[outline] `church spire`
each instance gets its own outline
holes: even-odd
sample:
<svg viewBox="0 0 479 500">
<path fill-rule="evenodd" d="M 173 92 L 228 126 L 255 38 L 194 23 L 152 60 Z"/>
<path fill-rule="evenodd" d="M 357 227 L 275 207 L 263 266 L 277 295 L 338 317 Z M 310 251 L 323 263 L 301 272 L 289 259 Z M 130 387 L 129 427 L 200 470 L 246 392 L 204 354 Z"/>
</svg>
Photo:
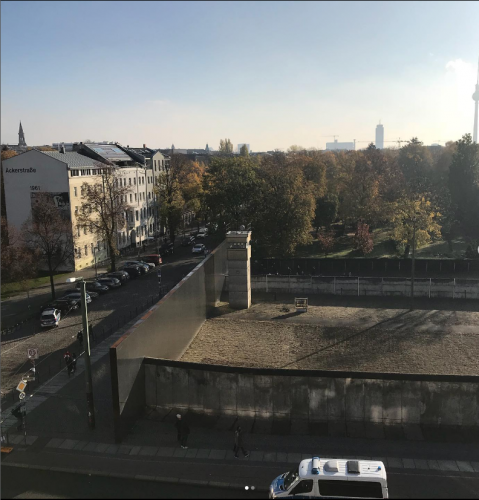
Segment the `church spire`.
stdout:
<svg viewBox="0 0 479 500">
<path fill-rule="evenodd" d="M 23 147 L 27 147 L 24 134 L 21 122 L 20 120 L 19 132 L 18 134 L 19 136 L 19 141 L 18 146 Z"/>
</svg>

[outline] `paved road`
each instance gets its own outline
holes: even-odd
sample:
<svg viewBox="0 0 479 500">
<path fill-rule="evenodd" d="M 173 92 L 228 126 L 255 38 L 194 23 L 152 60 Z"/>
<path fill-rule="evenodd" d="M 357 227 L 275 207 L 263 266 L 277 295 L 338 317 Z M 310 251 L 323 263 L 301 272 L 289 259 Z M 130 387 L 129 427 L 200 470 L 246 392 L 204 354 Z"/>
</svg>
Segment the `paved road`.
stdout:
<svg viewBox="0 0 479 500">
<path fill-rule="evenodd" d="M 35 470 L 9 467 L 2 469 L 2 480 L 1 493 L 3 498 L 70 498 L 74 499 L 89 498 L 202 498 L 216 498 L 221 499 L 225 498 L 252 499 L 267 498 L 267 494 L 258 492 L 234 491 L 229 489 L 142 481 L 132 479 L 114 478 Z"/>
<path fill-rule="evenodd" d="M 19 327 L 17 331 L 10 336 L 8 341 L 2 343 L 1 361 L 2 387 L 2 395 L 17 385 L 20 376 L 29 369 L 30 365 L 26 358 L 26 349 L 35 347 L 39 349 L 40 358 L 37 362 L 37 370 L 42 380 L 57 372 L 62 365 L 62 354 L 67 348 L 76 353 L 81 352 L 75 336 L 81 327 L 81 312 L 77 310 L 64 317 L 58 328 L 41 330 L 38 319 L 32 320 Z M 114 331 L 146 309 L 159 299 L 159 290 L 156 272 L 152 270 L 146 275 L 131 279 L 121 288 L 110 291 L 94 300 L 88 307 L 89 320 L 93 325 L 93 331 L 99 339 Z M 175 249 L 175 254 L 166 258 L 162 267 L 162 284 L 168 289 L 172 288 L 202 260 L 204 256 L 191 253 L 191 247 L 179 247 Z"/>
<path fill-rule="evenodd" d="M 248 491 L 188 485 L 163 483 L 133 479 L 94 476 L 11 467 L 2 467 L 2 496 L 6 498 L 242 498 L 267 498 L 267 493 L 263 491 Z M 388 482 L 390 498 L 462 498 L 479 499 L 479 475 L 453 475 L 453 473 L 419 473 L 402 471 L 404 472 L 388 472 Z M 270 475 L 279 474 L 284 471 L 270 469 Z M 218 466 L 211 464 L 212 473 L 218 470 Z M 216 477 L 215 480 L 221 481 L 221 477 Z"/>
</svg>

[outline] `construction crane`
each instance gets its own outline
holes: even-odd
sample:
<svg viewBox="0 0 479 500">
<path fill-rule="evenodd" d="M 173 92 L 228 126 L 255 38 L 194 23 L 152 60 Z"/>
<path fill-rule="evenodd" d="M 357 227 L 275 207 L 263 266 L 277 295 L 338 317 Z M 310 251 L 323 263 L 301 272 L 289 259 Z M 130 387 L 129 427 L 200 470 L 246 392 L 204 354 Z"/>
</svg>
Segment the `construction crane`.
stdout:
<svg viewBox="0 0 479 500">
<path fill-rule="evenodd" d="M 392 143 L 390 142 L 396 143 L 398 144 L 398 148 L 401 148 L 401 144 L 404 143 L 410 142 L 406 140 L 401 140 L 400 138 L 398 140 L 388 141 L 383 141 L 386 142 Z"/>
</svg>

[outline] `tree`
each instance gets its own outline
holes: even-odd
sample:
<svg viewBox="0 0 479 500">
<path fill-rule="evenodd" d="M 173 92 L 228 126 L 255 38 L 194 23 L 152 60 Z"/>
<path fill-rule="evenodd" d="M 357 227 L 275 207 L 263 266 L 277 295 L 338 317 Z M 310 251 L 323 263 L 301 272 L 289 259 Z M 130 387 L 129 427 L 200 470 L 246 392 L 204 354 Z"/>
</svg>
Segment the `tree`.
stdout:
<svg viewBox="0 0 479 500">
<path fill-rule="evenodd" d="M 112 271 L 116 271 L 116 259 L 119 252 L 117 248 L 117 232 L 127 224 L 128 206 L 126 201 L 130 186 L 121 186 L 119 181 L 120 175 L 120 170 L 110 165 L 97 162 L 95 166 L 101 170 L 94 183 L 83 183 L 82 188 L 84 195 L 76 220 L 78 225 L 90 227 L 97 236 L 107 244 L 109 253 L 110 263 Z"/>
<path fill-rule="evenodd" d="M 7 224 L 6 218 L 2 217 L 1 226 L 1 245 L 2 249 L 1 266 L 2 282 L 15 282 L 20 283 L 22 289 L 28 292 L 29 286 L 28 280 L 36 276 L 38 258 L 39 256 L 36 248 L 31 249 L 26 244 L 22 237 L 22 233 L 13 226 Z"/>
<path fill-rule="evenodd" d="M 357 224 L 357 227 L 354 239 L 354 245 L 357 250 L 363 255 L 370 254 L 374 247 L 372 236 L 369 231 L 369 226 L 361 221 Z"/>
<path fill-rule="evenodd" d="M 396 243 L 405 247 L 404 254 L 407 258 L 415 233 L 416 249 L 428 244 L 434 239 L 439 239 L 441 236 L 441 227 L 439 222 L 441 215 L 428 199 L 422 196 L 415 199 L 403 198 L 392 204 L 391 208 L 392 236 Z"/>
<path fill-rule="evenodd" d="M 311 222 L 314 216 L 315 200 L 312 183 L 307 182 L 301 168 L 296 165 L 283 153 L 276 153 L 271 156 L 263 158 L 258 172 L 260 196 L 256 198 L 253 222 L 253 233 L 260 249 L 268 255 L 281 257 L 292 255 L 298 245 L 312 243 L 311 230 Z"/>
<path fill-rule="evenodd" d="M 337 195 L 328 193 L 326 196 L 322 197 L 316 199 L 315 215 L 313 223 L 314 227 L 318 232 L 321 227 L 328 228 L 335 220 L 337 216 L 338 211 L 339 201 Z"/>
<path fill-rule="evenodd" d="M 257 175 L 258 165 L 255 158 L 242 156 L 230 158 L 218 157 L 212 159 L 205 174 L 203 183 L 204 187 L 204 202 L 209 215 L 212 221 L 218 224 L 219 230 L 226 231 L 229 226 L 237 230 L 242 225 L 246 226 L 252 221 L 257 200 L 259 196 Z"/>
<path fill-rule="evenodd" d="M 240 149 L 240 155 L 244 157 L 248 157 L 249 156 L 249 152 L 248 148 L 246 144 L 243 144 Z"/>
<path fill-rule="evenodd" d="M 478 218 L 479 210 L 479 145 L 472 142 L 472 138 L 470 134 L 465 134 L 456 144 L 456 150 L 452 158 L 449 175 L 449 182 L 452 201 L 456 207 L 456 217 L 459 222 L 464 235 L 470 242 L 479 239 L 479 222 Z"/>
<path fill-rule="evenodd" d="M 411 194 L 419 194 L 429 191 L 430 177 L 433 163 L 430 151 L 414 136 L 408 143 L 399 150 L 398 161 L 399 166 L 403 174 L 406 186 Z"/>
<path fill-rule="evenodd" d="M 330 253 L 334 247 L 335 239 L 335 232 L 332 230 L 323 230 L 317 233 L 317 237 L 319 245 L 319 249 L 325 254 L 325 258 Z"/>
<path fill-rule="evenodd" d="M 190 175 L 194 175 L 189 171 L 191 162 L 185 155 L 175 153 L 171 155 L 169 163 L 157 178 L 157 182 L 154 189 L 159 199 L 160 211 L 160 218 L 164 220 L 169 232 L 171 241 L 174 242 L 183 218 L 185 203 L 184 195 L 189 192 L 186 186 L 187 180 Z"/>
<path fill-rule="evenodd" d="M 37 250 L 41 258 L 45 260 L 50 278 L 51 291 L 53 301 L 55 298 L 55 290 L 53 278 L 54 273 L 62 266 L 69 265 L 74 265 L 74 238 L 69 213 L 58 208 L 55 204 L 52 196 L 48 193 L 39 193 L 35 199 L 35 203 L 33 204 L 31 216 L 26 220 L 22 227 L 22 239 L 25 243 L 32 251 Z"/>
<path fill-rule="evenodd" d="M 233 153 L 233 145 L 230 140 L 231 139 L 224 139 L 226 140 L 221 139 L 220 142 L 219 148 L 219 152 L 222 153 L 228 154 Z"/>
</svg>

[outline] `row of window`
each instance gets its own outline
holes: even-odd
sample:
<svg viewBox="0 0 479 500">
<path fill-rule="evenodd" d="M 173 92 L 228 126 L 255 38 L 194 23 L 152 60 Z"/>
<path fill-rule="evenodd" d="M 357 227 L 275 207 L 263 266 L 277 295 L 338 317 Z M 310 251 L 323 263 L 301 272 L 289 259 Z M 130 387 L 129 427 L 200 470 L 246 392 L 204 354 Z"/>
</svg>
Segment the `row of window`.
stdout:
<svg viewBox="0 0 479 500">
<path fill-rule="evenodd" d="M 85 236 L 87 233 L 88 228 L 89 230 L 90 231 L 88 232 L 93 233 L 93 225 L 91 224 L 88 226 L 83 226 L 83 229 Z M 79 237 L 81 232 L 81 228 L 82 226 L 78 225 L 77 228 L 77 236 Z"/>
<path fill-rule="evenodd" d="M 101 246 L 103 246 L 103 249 L 106 249 L 106 241 L 100 242 L 99 240 L 95 246 L 93 242 L 90 245 L 90 249 L 92 256 L 97 251 L 101 251 Z M 82 247 L 78 247 L 74 249 L 76 258 L 81 258 L 82 256 Z M 89 245 L 84 245 L 84 256 L 88 256 L 89 249 Z"/>
</svg>

